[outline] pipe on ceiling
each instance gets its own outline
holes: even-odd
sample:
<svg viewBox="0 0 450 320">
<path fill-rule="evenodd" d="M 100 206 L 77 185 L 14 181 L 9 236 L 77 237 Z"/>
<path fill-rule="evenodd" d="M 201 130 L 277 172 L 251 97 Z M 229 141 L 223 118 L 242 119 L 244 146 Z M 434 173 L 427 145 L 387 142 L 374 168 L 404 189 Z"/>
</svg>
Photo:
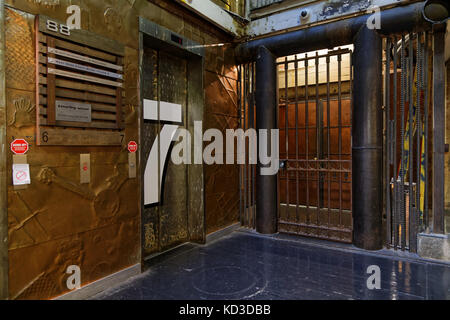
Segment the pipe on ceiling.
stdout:
<svg viewBox="0 0 450 320">
<path fill-rule="evenodd" d="M 277 35 L 270 37 L 249 41 L 241 44 L 236 47 L 236 58 L 238 63 L 246 63 L 251 61 L 255 61 L 259 47 L 264 46 L 275 55 L 278 57 L 327 48 L 332 48 L 352 43 L 354 37 L 361 27 L 366 24 L 371 14 L 367 14 L 347 19 Z M 430 22 L 424 16 L 426 2 L 419 2 L 388 9 L 380 12 L 381 30 L 377 30 L 382 34 L 389 34 L 425 30 L 431 28 Z"/>
</svg>

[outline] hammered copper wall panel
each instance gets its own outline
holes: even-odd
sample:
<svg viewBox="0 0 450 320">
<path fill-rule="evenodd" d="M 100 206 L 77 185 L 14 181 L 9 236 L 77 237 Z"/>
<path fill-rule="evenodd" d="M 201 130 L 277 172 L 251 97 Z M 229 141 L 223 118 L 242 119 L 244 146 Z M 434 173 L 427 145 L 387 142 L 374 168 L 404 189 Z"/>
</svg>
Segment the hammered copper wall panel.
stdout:
<svg viewBox="0 0 450 320">
<path fill-rule="evenodd" d="M 128 179 L 127 151 L 125 147 L 36 147 L 35 142 L 35 124 L 34 25 L 34 15 L 24 13 L 18 10 L 6 9 L 6 15 L 7 116 L 8 120 L 7 139 L 24 138 L 30 143 L 30 150 L 27 155 L 30 166 L 32 184 L 25 190 L 15 190 L 10 180 L 8 190 L 9 258 L 9 293 L 11 299 L 40 299 L 51 298 L 68 291 L 66 284 L 67 277 L 66 270 L 71 264 L 81 267 L 81 278 L 84 285 L 140 262 L 139 219 L 139 184 L 137 179 Z M 138 139 L 136 110 L 137 102 L 137 50 L 126 48 L 125 90 L 131 94 L 126 102 L 126 139 Z M 91 184 L 80 186 L 80 153 L 89 153 L 91 157 Z M 12 155 L 8 152 L 8 176 L 11 176 Z"/>
<path fill-rule="evenodd" d="M 206 223 L 207 233 L 213 232 L 230 225 L 239 221 L 239 165 L 205 165 L 205 177 Z M 207 71 L 205 74 L 205 118 L 204 129 L 215 128 L 221 130 L 225 138 L 226 129 L 237 129 L 239 125 L 237 102 L 236 89 L 237 82 L 234 78 Z M 223 150 L 227 153 L 231 150 Z M 231 72 L 231 76 L 236 75 Z M 225 153 L 223 157 L 225 160 Z"/>
<path fill-rule="evenodd" d="M 228 126 L 237 127 L 237 109 L 231 97 L 236 77 L 232 45 L 229 37 L 211 25 L 171 2 L 139 0 L 100 1 L 88 0 L 5 0 L 8 5 L 17 9 L 7 9 L 6 55 L 7 83 L 7 139 L 25 138 L 31 143 L 27 159 L 30 164 L 32 184 L 25 190 L 14 190 L 11 180 L 8 187 L 9 259 L 9 294 L 12 299 L 50 298 L 67 292 L 65 271 L 69 265 L 80 265 L 82 286 L 140 262 L 141 256 L 141 240 L 144 251 L 160 250 L 154 245 L 159 242 L 159 222 L 153 212 L 146 221 L 140 221 L 140 179 L 128 179 L 128 160 L 126 147 L 39 147 L 35 146 L 34 15 L 42 14 L 59 21 L 67 19 L 66 7 L 73 4 L 81 6 L 81 28 L 125 44 L 124 74 L 126 97 L 125 105 L 126 141 L 138 141 L 140 147 L 146 148 L 145 142 L 139 138 L 140 99 L 139 92 L 139 47 L 138 16 L 143 17 L 206 45 L 214 45 L 206 49 L 205 69 L 212 75 L 205 74 L 206 106 L 204 130 L 217 125 L 221 128 Z M 238 188 L 232 187 L 238 176 L 237 168 L 218 169 L 205 167 L 206 191 L 205 189 L 207 230 L 212 231 L 237 221 Z M 186 221 L 179 215 L 176 219 L 166 218 L 167 239 L 162 242 L 170 245 L 184 240 L 185 236 L 181 227 Z M 79 160 L 82 153 L 91 154 L 91 184 L 81 187 L 79 183 Z M 230 180 L 230 189 L 224 190 L 217 181 Z M 232 91 L 220 89 L 223 76 L 231 81 L 224 84 Z M 8 176 L 11 176 L 12 155 L 8 153 Z M 225 207 L 223 214 L 216 211 L 221 205 Z M 206 86 L 211 79 L 214 83 L 209 90 Z M 178 228 L 170 229 L 174 222 Z M 141 222 L 144 233 L 141 238 Z"/>
</svg>

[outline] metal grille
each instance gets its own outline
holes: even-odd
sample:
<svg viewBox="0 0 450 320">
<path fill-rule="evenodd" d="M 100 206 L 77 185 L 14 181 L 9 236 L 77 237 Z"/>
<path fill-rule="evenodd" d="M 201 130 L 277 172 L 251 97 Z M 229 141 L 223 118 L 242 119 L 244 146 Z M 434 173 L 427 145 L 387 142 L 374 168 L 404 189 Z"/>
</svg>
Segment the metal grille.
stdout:
<svg viewBox="0 0 450 320">
<path fill-rule="evenodd" d="M 346 242 L 352 242 L 352 205 L 351 192 L 352 170 L 351 135 L 352 94 L 351 89 L 352 74 L 351 63 L 351 50 L 348 48 L 331 51 L 323 50 L 312 55 L 305 54 L 278 59 L 279 77 L 279 108 L 280 154 L 281 168 L 279 174 L 279 231 L 281 232 Z"/>
<path fill-rule="evenodd" d="M 253 229 L 255 228 L 256 206 L 256 195 L 255 191 L 256 179 L 256 165 L 249 164 L 249 148 L 248 141 L 246 141 L 246 160 L 245 164 L 240 166 L 239 186 L 240 190 L 240 205 L 239 203 L 240 221 L 242 226 Z M 255 63 L 250 63 L 238 67 L 238 74 L 239 78 L 238 87 L 238 95 L 240 127 L 245 131 L 251 128 L 255 128 L 256 117 L 255 108 Z"/>
<path fill-rule="evenodd" d="M 429 198 L 430 194 L 429 179 L 431 172 L 429 154 L 429 150 L 431 131 L 429 124 L 430 114 L 430 71 L 431 64 L 430 43 L 431 37 L 426 33 L 416 33 L 389 37 L 385 39 L 385 106 L 384 110 L 385 142 L 385 203 L 387 246 L 403 250 L 417 251 L 417 234 L 428 227 L 429 215 Z"/>
<path fill-rule="evenodd" d="M 275 3 L 279 3 L 285 0 L 248 0 L 246 1 L 250 1 L 250 8 L 251 10 L 255 10 L 260 8 L 268 6 Z"/>
</svg>

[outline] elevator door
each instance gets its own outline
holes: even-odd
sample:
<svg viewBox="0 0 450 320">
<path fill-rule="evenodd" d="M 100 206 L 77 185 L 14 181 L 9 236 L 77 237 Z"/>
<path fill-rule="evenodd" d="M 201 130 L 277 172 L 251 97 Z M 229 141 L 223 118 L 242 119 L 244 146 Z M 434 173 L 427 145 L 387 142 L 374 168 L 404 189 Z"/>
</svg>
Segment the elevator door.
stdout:
<svg viewBox="0 0 450 320">
<path fill-rule="evenodd" d="M 149 164 L 153 166 L 164 167 L 161 187 L 151 184 L 152 188 L 160 188 L 159 202 L 144 207 L 142 221 L 142 240 L 144 257 L 169 249 L 181 243 L 188 241 L 189 237 L 188 231 L 187 188 L 187 181 L 188 173 L 186 164 L 176 165 L 171 161 L 171 149 L 169 149 L 167 160 Z M 143 99 L 158 101 L 159 113 L 163 113 L 166 103 L 181 105 L 182 115 L 182 122 L 177 124 L 181 128 L 185 128 L 187 121 L 187 60 L 158 50 L 145 48 L 143 59 Z M 141 155 L 142 155 L 142 166 L 144 170 L 149 157 L 150 151 L 163 127 L 167 122 L 148 120 L 144 120 Z M 165 144 L 160 141 L 160 145 Z"/>
</svg>

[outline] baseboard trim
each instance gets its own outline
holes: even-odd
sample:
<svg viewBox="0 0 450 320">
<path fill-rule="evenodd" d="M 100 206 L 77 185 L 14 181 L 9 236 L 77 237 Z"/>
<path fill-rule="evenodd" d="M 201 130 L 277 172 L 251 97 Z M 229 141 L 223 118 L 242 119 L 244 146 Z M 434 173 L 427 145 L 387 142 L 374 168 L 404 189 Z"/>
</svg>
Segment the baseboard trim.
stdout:
<svg viewBox="0 0 450 320">
<path fill-rule="evenodd" d="M 55 298 L 52 300 L 85 300 L 90 298 L 98 294 L 111 287 L 116 286 L 120 283 L 125 281 L 132 277 L 141 274 L 141 265 L 140 263 L 125 269 L 93 282 L 77 290 L 72 291 Z"/>
<path fill-rule="evenodd" d="M 238 230 L 241 226 L 241 225 L 239 222 L 214 232 L 207 235 L 206 238 L 206 244 L 208 244 L 219 239 L 232 233 Z"/>
</svg>

